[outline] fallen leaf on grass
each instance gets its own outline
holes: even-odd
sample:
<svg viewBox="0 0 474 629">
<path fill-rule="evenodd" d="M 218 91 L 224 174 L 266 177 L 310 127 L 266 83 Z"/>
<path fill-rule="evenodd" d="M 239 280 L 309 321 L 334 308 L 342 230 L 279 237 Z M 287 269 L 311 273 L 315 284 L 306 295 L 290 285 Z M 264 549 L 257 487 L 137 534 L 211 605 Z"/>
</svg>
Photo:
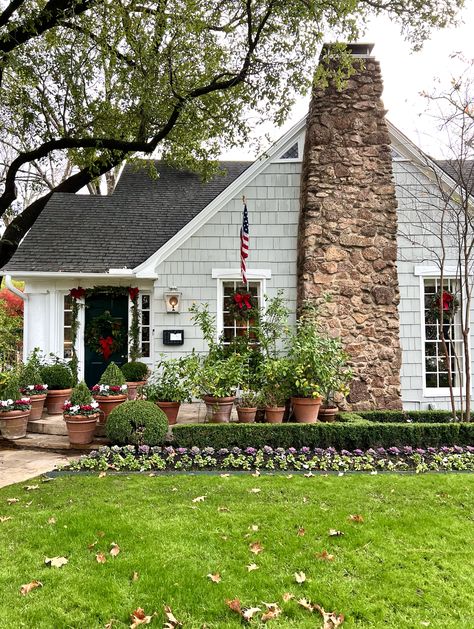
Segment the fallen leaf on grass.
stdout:
<svg viewBox="0 0 474 629">
<path fill-rule="evenodd" d="M 130 626 L 130 629 L 136 629 L 140 625 L 149 624 L 155 614 L 150 615 L 146 615 L 142 608 L 138 608 L 130 614 L 132 622 Z"/>
<path fill-rule="evenodd" d="M 45 483 L 55 480 L 53 477 L 42 477 L 41 480 L 42 483 Z"/>
<path fill-rule="evenodd" d="M 23 487 L 26 491 L 30 491 L 39 489 L 39 485 L 27 485 Z"/>
<path fill-rule="evenodd" d="M 138 581 L 139 577 L 139 573 L 135 571 L 134 571 L 131 578 L 131 581 L 134 582 Z"/>
<path fill-rule="evenodd" d="M 310 478 L 314 476 L 312 473 L 313 472 L 307 472 L 309 473 L 305 473 L 304 476 L 304 477 L 309 478 Z"/>
<path fill-rule="evenodd" d="M 33 581 L 27 584 L 22 585 L 20 589 L 20 593 L 24 596 L 25 596 L 31 591 L 36 588 L 42 587 L 43 584 L 39 581 L 37 580 L 33 580 Z"/>
<path fill-rule="evenodd" d="M 0 516 L 0 523 L 3 523 L 7 521 L 12 520 L 12 517 L 10 516 Z"/>
<path fill-rule="evenodd" d="M 322 607 L 318 605 L 314 605 L 314 609 L 320 612 L 320 613 L 323 618 L 323 629 L 335 629 L 341 625 L 344 621 L 344 614 L 337 614 L 337 612 L 326 612 Z"/>
<path fill-rule="evenodd" d="M 282 611 L 280 607 L 279 607 L 277 603 L 264 603 L 267 609 L 267 612 L 266 612 L 262 615 L 261 620 L 264 622 L 275 619 L 280 615 Z"/>
<path fill-rule="evenodd" d="M 19 501 L 19 499 L 17 498 L 8 498 L 7 501 L 7 503 L 11 505 L 12 504 L 18 503 Z"/>
<path fill-rule="evenodd" d="M 322 560 L 330 561 L 334 560 L 335 556 L 333 554 L 329 554 L 327 550 L 324 550 L 320 553 L 316 553 L 316 557 Z"/>
<path fill-rule="evenodd" d="M 249 572 L 253 571 L 258 569 L 258 568 L 257 564 L 253 563 L 246 565 L 248 572 Z"/>
<path fill-rule="evenodd" d="M 89 550 L 92 550 L 98 543 L 98 541 L 97 540 L 92 543 L 88 544 L 88 546 L 87 546 Z"/>
<path fill-rule="evenodd" d="M 253 532 L 257 532 L 259 530 L 259 526 L 254 524 L 249 527 Z"/>
<path fill-rule="evenodd" d="M 425 626 L 423 627 L 427 627 L 431 625 L 430 621 L 420 621 L 420 625 Z"/>
<path fill-rule="evenodd" d="M 255 494 L 260 492 L 262 490 L 259 488 L 253 488 L 249 490 L 251 494 L 252 493 L 256 493 Z"/>
<path fill-rule="evenodd" d="M 242 616 L 246 621 L 250 621 L 252 620 L 254 615 L 262 610 L 258 607 L 251 607 L 243 610 L 242 611 Z"/>
<path fill-rule="evenodd" d="M 25 508 L 26 507 L 32 506 L 30 505 L 34 502 L 33 501 L 29 501 L 29 502 L 25 504 Z"/>
<path fill-rule="evenodd" d="M 301 606 L 312 613 L 314 608 L 311 602 L 304 598 L 302 599 L 300 599 L 297 601 L 300 606 Z"/>
<path fill-rule="evenodd" d="M 102 478 L 107 476 L 107 473 L 105 471 L 101 471 L 98 476 L 98 478 Z"/>
<path fill-rule="evenodd" d="M 120 547 L 114 542 L 112 542 L 111 545 L 112 547 L 110 551 L 110 555 L 114 557 L 116 557 L 120 552 Z"/>
<path fill-rule="evenodd" d="M 176 619 L 171 609 L 168 605 L 165 605 L 164 608 L 165 614 L 167 621 L 164 625 L 163 629 L 174 629 L 178 627 L 182 626 L 182 623 Z"/>
<path fill-rule="evenodd" d="M 287 479 L 291 479 L 294 477 L 292 476 L 294 475 L 290 474 L 286 476 Z"/>
<path fill-rule="evenodd" d="M 221 479 L 222 478 L 226 478 L 230 477 L 230 474 L 228 473 L 222 473 L 224 474 L 220 474 Z"/>
<path fill-rule="evenodd" d="M 286 592 L 282 596 L 283 601 L 286 602 L 290 601 L 291 599 L 295 598 L 294 594 Z"/>
<path fill-rule="evenodd" d="M 48 520 L 48 524 L 56 524 L 56 519 L 54 517 L 50 517 Z"/>
<path fill-rule="evenodd" d="M 223 507 L 218 507 L 218 512 L 230 512 L 230 509 L 228 507 L 222 506 Z"/>
<path fill-rule="evenodd" d="M 103 537 L 105 536 L 105 532 L 100 530 L 101 531 L 97 531 L 97 533 L 96 533 L 98 537 Z"/>
<path fill-rule="evenodd" d="M 305 534 L 305 529 L 303 527 L 299 527 L 301 528 L 298 528 L 297 532 L 297 536 L 304 536 Z"/>
<path fill-rule="evenodd" d="M 259 477 L 260 475 L 260 471 L 257 469 L 253 474 L 252 472 L 252 476 L 255 477 Z"/>
<path fill-rule="evenodd" d="M 45 564 L 51 567 L 60 568 L 68 563 L 68 559 L 64 557 L 55 557 L 51 558 L 45 558 Z"/>
<path fill-rule="evenodd" d="M 363 523 L 364 521 L 364 519 L 362 515 L 358 514 L 351 514 L 349 517 L 350 520 L 357 523 Z"/>
<path fill-rule="evenodd" d="M 307 503 L 309 499 L 307 499 L 309 498 L 305 496 L 302 498 L 302 502 L 305 503 Z"/>
<path fill-rule="evenodd" d="M 228 540 L 228 536 L 223 535 L 222 537 L 221 535 L 221 538 L 223 541 L 227 541 Z"/>
<path fill-rule="evenodd" d="M 257 555 L 262 552 L 264 548 L 260 542 L 254 542 L 249 545 L 249 548 L 251 552 Z"/>
<path fill-rule="evenodd" d="M 294 575 L 295 581 L 299 584 L 301 584 L 305 582 L 306 580 L 306 576 L 304 572 L 300 571 L 301 572 L 295 572 Z"/>
<path fill-rule="evenodd" d="M 334 537 L 343 536 L 344 534 L 342 531 L 334 529 L 330 529 L 328 533 L 330 537 Z"/>
<path fill-rule="evenodd" d="M 216 583 L 220 583 L 221 579 L 221 575 L 219 573 L 211 574 L 210 573 L 206 576 L 213 582 Z"/>
<path fill-rule="evenodd" d="M 207 496 L 205 495 L 203 496 L 199 496 L 193 499 L 192 502 L 195 503 L 203 502 L 206 498 Z"/>
<path fill-rule="evenodd" d="M 233 599 L 227 599 L 225 602 L 228 607 L 233 611 L 241 615 L 242 614 L 242 610 L 240 600 L 237 598 Z"/>
<path fill-rule="evenodd" d="M 102 552 L 96 554 L 96 561 L 99 563 L 104 564 L 106 561 L 107 560 L 105 554 Z"/>
</svg>

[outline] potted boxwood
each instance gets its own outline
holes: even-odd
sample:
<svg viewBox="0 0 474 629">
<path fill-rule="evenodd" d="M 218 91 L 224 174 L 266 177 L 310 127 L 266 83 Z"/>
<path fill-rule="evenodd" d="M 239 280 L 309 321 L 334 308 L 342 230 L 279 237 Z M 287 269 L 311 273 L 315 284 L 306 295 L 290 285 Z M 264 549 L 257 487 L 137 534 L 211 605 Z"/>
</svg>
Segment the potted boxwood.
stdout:
<svg viewBox="0 0 474 629">
<path fill-rule="evenodd" d="M 19 385 L 19 379 L 17 373 L 12 373 L 2 391 L 0 402 L 0 432 L 5 439 L 12 440 L 18 439 L 26 436 L 27 426 L 31 408 L 29 397 L 22 397 Z"/>
<path fill-rule="evenodd" d="M 37 356 L 37 350 L 34 350 L 30 357 L 20 371 L 20 390 L 23 396 L 30 398 L 31 409 L 30 420 L 37 420 L 41 419 L 47 395 L 48 385 L 43 382 L 43 378 L 41 374 L 41 365 Z"/>
<path fill-rule="evenodd" d="M 128 390 L 128 400 L 134 400 L 137 396 L 137 389 L 145 385 L 148 373 L 148 367 L 145 363 L 138 361 L 131 361 L 122 365 L 121 370 L 125 378 Z"/>
<path fill-rule="evenodd" d="M 72 391 L 73 375 L 69 367 L 61 362 L 57 362 L 53 364 L 44 365 L 41 369 L 41 379 L 48 388 L 47 397 L 45 402 L 48 414 L 53 415 L 62 414 L 64 402 L 70 397 Z"/>
<path fill-rule="evenodd" d="M 63 408 L 63 414 L 66 424 L 71 445 L 82 445 L 91 443 L 93 438 L 99 416 L 99 405 L 97 401 L 93 400 L 92 396 L 85 382 L 80 382 L 73 388 L 70 400 L 66 401 Z"/>
<path fill-rule="evenodd" d="M 191 376 L 193 375 L 198 364 L 198 358 L 194 355 L 185 357 L 166 359 L 162 358 L 149 380 L 149 384 L 143 388 L 143 392 L 146 399 L 155 403 L 167 415 L 169 425 L 176 424 L 178 414 L 181 403 L 186 401 L 190 402 L 192 398 L 192 383 Z"/>
<path fill-rule="evenodd" d="M 257 411 L 261 403 L 262 399 L 261 393 L 247 389 L 244 389 L 240 394 L 236 402 L 237 414 L 240 423 L 251 423 L 255 422 Z"/>
<path fill-rule="evenodd" d="M 349 391 L 349 384 L 353 376 L 353 371 L 348 365 L 349 356 L 344 352 L 340 339 L 328 339 L 325 356 L 326 360 L 325 380 L 322 384 L 324 392 L 323 401 L 320 409 L 318 418 L 322 421 L 329 422 L 335 421 L 339 409 L 335 400 L 337 395 L 341 400 Z"/>
<path fill-rule="evenodd" d="M 267 357 L 262 364 L 261 368 L 263 383 L 262 398 L 265 408 L 265 418 L 268 423 L 281 423 L 284 417 L 286 408 L 286 402 L 290 394 L 289 381 L 289 374 L 290 366 L 288 358 L 284 357 Z"/>
<path fill-rule="evenodd" d="M 98 383 L 92 387 L 92 393 L 99 406 L 101 412 L 100 423 L 105 423 L 109 415 L 114 408 L 127 400 L 127 387 L 123 373 L 113 360 L 107 367 L 103 373 Z"/>
<path fill-rule="evenodd" d="M 246 367 L 244 360 L 239 354 L 231 354 L 224 358 L 213 352 L 201 360 L 196 370 L 195 376 L 196 390 L 202 398 L 207 408 L 207 420 L 214 423 L 225 423 L 230 421 L 231 414 L 235 399 L 235 391 L 244 378 Z"/>
</svg>

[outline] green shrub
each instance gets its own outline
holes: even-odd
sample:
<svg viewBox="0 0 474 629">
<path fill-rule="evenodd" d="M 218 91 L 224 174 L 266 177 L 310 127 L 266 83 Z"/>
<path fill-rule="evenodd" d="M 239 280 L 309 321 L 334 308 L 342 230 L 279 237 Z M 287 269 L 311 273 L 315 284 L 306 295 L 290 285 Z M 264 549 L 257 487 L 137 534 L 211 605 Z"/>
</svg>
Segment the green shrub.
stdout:
<svg viewBox="0 0 474 629">
<path fill-rule="evenodd" d="M 25 388 L 32 385 L 43 384 L 41 372 L 41 364 L 37 354 L 39 350 L 35 349 L 30 356 L 27 361 L 22 367 L 20 371 L 20 388 L 26 389 Z"/>
<path fill-rule="evenodd" d="M 86 406 L 92 404 L 93 400 L 91 393 L 85 382 L 81 381 L 74 387 L 70 397 L 70 402 L 73 407 L 77 405 L 82 406 Z"/>
<path fill-rule="evenodd" d="M 146 379 L 148 372 L 148 367 L 145 363 L 137 361 L 132 361 L 122 365 L 121 370 L 124 377 L 127 382 L 138 382 L 143 381 Z"/>
<path fill-rule="evenodd" d="M 107 367 L 103 373 L 99 381 L 99 384 L 107 385 L 112 386 L 121 386 L 126 383 L 124 375 L 119 367 L 112 361 Z"/>
<path fill-rule="evenodd" d="M 188 447 L 196 446 L 200 448 L 211 446 L 217 449 L 237 447 L 243 448 L 250 447 L 259 448 L 265 445 L 287 448 L 311 447 L 345 449 L 349 450 L 409 445 L 415 447 L 439 447 L 445 445 L 474 445 L 474 424 L 457 422 L 441 424 L 417 423 L 378 423 L 366 421 L 305 424 L 296 424 L 286 423 L 278 425 L 266 424 L 221 424 L 177 425 L 172 427 L 172 442 L 175 447 Z"/>
<path fill-rule="evenodd" d="M 14 401 L 18 400 L 25 396 L 21 394 L 20 387 L 20 379 L 18 373 L 15 371 L 11 371 L 5 384 L 2 388 L 0 399 L 5 400 L 10 399 Z"/>
<path fill-rule="evenodd" d="M 56 364 L 46 365 L 41 368 L 41 378 L 43 383 L 48 385 L 48 390 L 62 390 L 71 388 L 73 383 L 73 374 L 68 366 L 60 363 L 54 363 Z"/>
<path fill-rule="evenodd" d="M 115 408 L 110 414 L 107 420 L 106 427 L 106 433 L 108 438 L 113 444 L 124 445 L 130 444 L 135 445 L 147 445 L 152 446 L 161 444 L 163 442 L 167 432 L 168 426 L 167 418 L 163 411 L 151 402 L 140 400 L 128 401 Z"/>
<path fill-rule="evenodd" d="M 453 417 L 451 411 L 443 410 L 429 410 L 413 411 L 391 410 L 375 410 L 373 411 L 358 411 L 358 414 L 363 418 L 372 422 L 405 422 L 428 423 L 448 423 L 453 421 Z"/>
</svg>

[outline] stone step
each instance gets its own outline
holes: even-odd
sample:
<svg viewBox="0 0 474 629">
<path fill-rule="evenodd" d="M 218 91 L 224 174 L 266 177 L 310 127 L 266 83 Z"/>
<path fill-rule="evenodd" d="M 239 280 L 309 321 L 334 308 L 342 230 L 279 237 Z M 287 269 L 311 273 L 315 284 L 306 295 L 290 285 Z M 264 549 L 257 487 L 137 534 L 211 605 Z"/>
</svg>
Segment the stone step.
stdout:
<svg viewBox="0 0 474 629">
<path fill-rule="evenodd" d="M 27 427 L 27 432 L 29 433 L 62 436 L 67 436 L 67 427 L 62 415 L 43 415 L 42 419 L 29 421 Z M 105 430 L 103 425 L 97 425 L 96 432 L 96 436 L 101 437 L 105 435 Z"/>
<path fill-rule="evenodd" d="M 0 438 L 0 448 L 38 449 L 43 450 L 48 450 L 56 452 L 85 452 L 96 449 L 103 445 L 110 443 L 104 438 L 95 438 L 91 444 L 76 446 L 71 445 L 67 436 L 47 434 L 29 433 L 23 438 L 11 441 Z"/>
</svg>

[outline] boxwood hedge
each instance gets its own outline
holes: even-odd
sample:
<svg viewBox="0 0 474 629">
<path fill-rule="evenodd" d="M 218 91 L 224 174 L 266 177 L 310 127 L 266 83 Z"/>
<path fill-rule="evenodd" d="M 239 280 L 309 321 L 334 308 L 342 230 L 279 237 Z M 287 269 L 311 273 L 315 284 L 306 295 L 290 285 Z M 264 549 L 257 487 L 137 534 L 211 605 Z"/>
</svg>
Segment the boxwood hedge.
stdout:
<svg viewBox="0 0 474 629">
<path fill-rule="evenodd" d="M 448 423 L 453 421 L 453 416 L 451 412 L 446 410 L 428 410 L 412 411 L 390 410 L 375 410 L 373 411 L 358 411 L 357 414 L 361 417 L 372 422 L 405 422 L 428 423 Z"/>
</svg>

